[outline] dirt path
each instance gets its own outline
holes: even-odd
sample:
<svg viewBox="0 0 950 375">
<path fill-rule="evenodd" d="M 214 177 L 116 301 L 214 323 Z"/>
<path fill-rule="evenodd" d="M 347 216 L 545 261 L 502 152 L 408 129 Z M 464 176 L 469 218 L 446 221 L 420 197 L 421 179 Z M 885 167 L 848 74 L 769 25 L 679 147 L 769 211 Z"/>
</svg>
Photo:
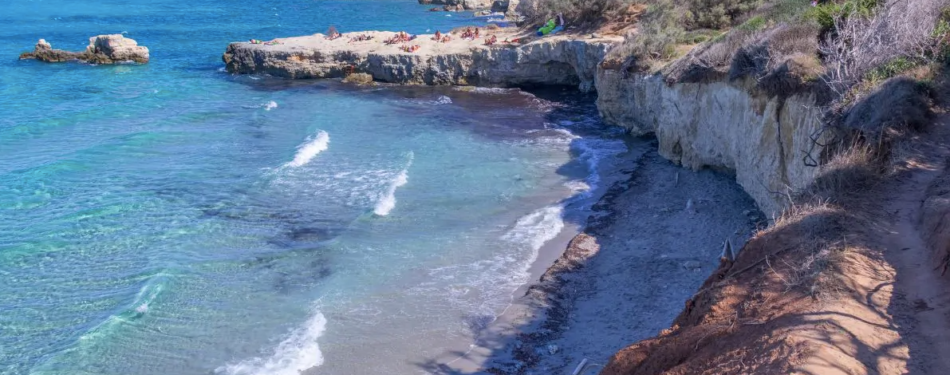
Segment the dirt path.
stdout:
<svg viewBox="0 0 950 375">
<path fill-rule="evenodd" d="M 875 212 L 873 233 L 867 251 L 842 263 L 845 283 L 853 292 L 853 299 L 845 298 L 826 304 L 814 311 L 816 326 L 797 330 L 792 336 L 813 342 L 817 350 L 797 369 L 804 374 L 950 374 L 950 278 L 942 276 L 934 267 L 940 263 L 927 242 L 932 228 L 922 228 L 923 204 L 933 192 L 933 186 L 950 180 L 942 178 L 949 172 L 947 162 L 950 152 L 950 119 L 938 122 L 931 133 L 913 142 L 903 166 L 891 178 L 865 194 L 881 203 L 881 209 Z M 822 328 L 822 324 L 831 325 L 832 329 Z"/>
<path fill-rule="evenodd" d="M 924 160 L 915 165 L 909 165 L 908 175 L 894 189 L 888 189 L 891 194 L 887 199 L 886 212 L 893 214 L 894 225 L 881 236 L 887 251 L 886 258 L 897 272 L 894 287 L 895 296 L 904 303 L 893 303 L 899 307 L 890 311 L 896 322 L 912 325 L 901 330 L 903 340 L 908 346 L 910 353 L 907 368 L 911 374 L 950 374 L 950 279 L 942 277 L 939 270 L 935 270 L 936 258 L 924 239 L 929 233 L 921 232 L 922 205 L 931 187 L 947 170 L 946 160 L 950 154 L 950 143 L 941 140 L 950 140 L 950 121 L 944 120 L 935 128 L 933 141 L 923 150 Z"/>
</svg>

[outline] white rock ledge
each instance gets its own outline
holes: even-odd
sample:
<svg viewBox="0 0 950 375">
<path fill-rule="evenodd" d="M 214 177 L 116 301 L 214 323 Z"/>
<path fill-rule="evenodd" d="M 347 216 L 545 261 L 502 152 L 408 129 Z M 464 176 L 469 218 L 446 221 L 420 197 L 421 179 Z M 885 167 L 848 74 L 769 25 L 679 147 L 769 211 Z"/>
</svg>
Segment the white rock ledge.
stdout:
<svg viewBox="0 0 950 375">
<path fill-rule="evenodd" d="M 577 86 L 582 91 L 593 91 L 598 66 L 612 45 L 620 42 L 621 38 L 595 38 L 583 39 L 566 35 L 551 36 L 521 44 L 503 44 L 506 38 L 515 39 L 515 35 L 497 34 L 498 45 L 484 46 L 484 37 L 473 41 L 456 38 L 446 44 L 432 41 L 432 35 L 420 35 L 408 44 L 421 46 L 415 53 L 404 52 L 396 45 L 387 45 L 382 42 L 394 36 L 393 32 L 347 33 L 335 40 L 328 40 L 321 34 L 299 37 L 277 39 L 278 45 L 253 44 L 246 42 L 230 43 L 223 57 L 228 72 L 239 74 L 263 74 L 294 79 L 325 78 L 339 78 L 350 72 L 370 74 L 377 81 L 402 84 L 504 86 L 557 85 Z M 349 43 L 350 38 L 360 34 L 370 35 L 374 40 Z"/>
</svg>

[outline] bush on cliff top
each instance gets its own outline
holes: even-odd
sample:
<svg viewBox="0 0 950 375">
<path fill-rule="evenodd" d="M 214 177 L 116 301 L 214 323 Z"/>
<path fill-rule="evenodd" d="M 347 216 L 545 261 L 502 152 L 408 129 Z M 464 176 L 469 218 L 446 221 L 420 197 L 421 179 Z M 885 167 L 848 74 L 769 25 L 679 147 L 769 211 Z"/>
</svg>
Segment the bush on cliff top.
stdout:
<svg viewBox="0 0 950 375">
<path fill-rule="evenodd" d="M 584 24 L 584 23 L 605 21 L 631 5 L 641 3 L 641 0 L 522 0 L 518 6 L 517 11 L 525 17 L 531 24 L 538 24 L 559 14 L 563 14 L 565 20 L 573 24 Z"/>
<path fill-rule="evenodd" d="M 693 24 L 693 28 L 700 28 L 721 29 L 729 27 L 733 25 L 745 15 L 759 7 L 761 4 L 761 0 L 691 0 L 689 6 L 687 17 Z"/>
</svg>

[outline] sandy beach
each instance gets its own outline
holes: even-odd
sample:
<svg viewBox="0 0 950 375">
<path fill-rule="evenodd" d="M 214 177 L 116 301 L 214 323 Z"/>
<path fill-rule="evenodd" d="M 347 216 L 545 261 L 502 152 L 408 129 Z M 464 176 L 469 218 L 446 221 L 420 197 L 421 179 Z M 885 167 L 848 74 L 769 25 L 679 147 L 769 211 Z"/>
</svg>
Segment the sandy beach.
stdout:
<svg viewBox="0 0 950 375">
<path fill-rule="evenodd" d="M 588 363 L 582 374 L 596 374 L 615 352 L 631 343 L 654 335 L 666 328 L 682 309 L 684 303 L 718 265 L 723 243 L 728 239 L 737 249 L 748 239 L 756 227 L 764 225 L 765 217 L 729 175 L 709 170 L 692 172 L 659 157 L 653 140 L 636 140 L 609 190 L 594 207 L 586 228 L 551 241 L 547 257 L 540 257 L 535 267 L 543 271 L 538 281 L 515 293 L 519 297 L 511 308 L 479 337 L 477 345 L 449 365 L 434 365 L 428 370 L 434 373 L 453 374 L 485 373 L 498 374 L 570 374 L 584 358 Z"/>
</svg>

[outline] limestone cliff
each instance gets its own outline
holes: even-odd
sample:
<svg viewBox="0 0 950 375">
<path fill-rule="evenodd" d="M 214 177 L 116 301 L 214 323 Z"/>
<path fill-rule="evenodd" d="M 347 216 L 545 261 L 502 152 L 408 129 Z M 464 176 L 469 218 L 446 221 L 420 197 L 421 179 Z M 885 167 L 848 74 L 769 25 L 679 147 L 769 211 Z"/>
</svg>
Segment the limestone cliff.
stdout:
<svg viewBox="0 0 950 375">
<path fill-rule="evenodd" d="M 659 151 L 664 157 L 693 169 L 708 167 L 733 172 L 737 181 L 767 215 L 778 214 L 787 201 L 786 194 L 807 186 L 813 179 L 818 168 L 811 167 L 811 157 L 817 158 L 822 150 L 811 138 L 821 128 L 820 111 L 812 94 L 798 94 L 787 97 L 771 96 L 754 88 L 755 83 L 748 80 L 729 81 L 725 78 L 703 83 L 667 83 L 663 75 L 635 75 L 625 78 L 616 70 L 601 69 L 597 75 L 598 108 L 607 122 L 628 128 L 634 134 L 654 133 L 659 140 Z"/>
<path fill-rule="evenodd" d="M 386 45 L 381 42 L 396 34 L 389 32 L 368 32 L 363 34 L 374 38 L 368 41 L 348 42 L 355 34 L 346 34 L 335 40 L 328 40 L 321 35 L 279 39 L 276 45 L 233 43 L 229 45 L 223 59 L 229 72 L 243 74 L 260 73 L 289 78 L 338 78 L 350 73 L 368 73 L 377 81 L 405 84 L 505 86 L 544 85 L 573 85 L 585 92 L 593 89 L 597 68 L 610 46 L 617 42 L 617 38 L 577 39 L 557 36 L 522 44 L 507 44 L 500 42 L 507 36 L 499 36 L 500 43 L 493 46 L 485 46 L 482 40 L 473 41 L 456 39 L 448 43 L 434 42 L 430 35 L 420 35 L 407 45 L 419 45 L 419 50 L 413 53 L 402 51 L 398 45 Z"/>
</svg>

